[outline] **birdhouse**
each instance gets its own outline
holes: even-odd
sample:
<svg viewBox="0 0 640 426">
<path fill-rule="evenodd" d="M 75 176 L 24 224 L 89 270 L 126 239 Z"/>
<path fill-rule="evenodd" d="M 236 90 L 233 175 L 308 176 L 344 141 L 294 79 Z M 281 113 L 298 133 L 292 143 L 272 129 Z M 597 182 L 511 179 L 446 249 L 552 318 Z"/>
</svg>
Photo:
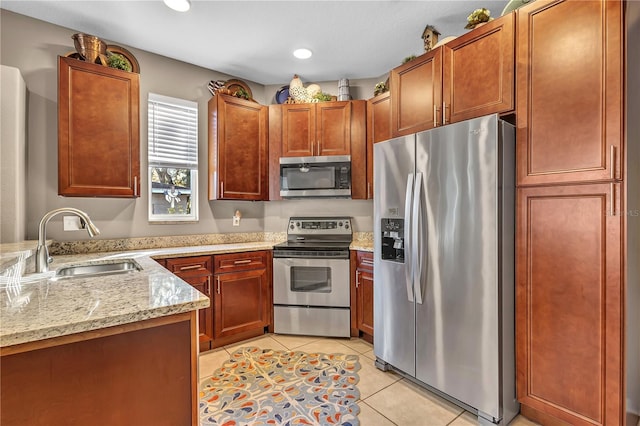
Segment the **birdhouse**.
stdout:
<svg viewBox="0 0 640 426">
<path fill-rule="evenodd" d="M 438 41 L 438 36 L 441 34 L 433 26 L 427 25 L 424 30 L 422 34 L 422 38 L 424 42 L 424 52 L 428 52 L 435 46 Z"/>
</svg>

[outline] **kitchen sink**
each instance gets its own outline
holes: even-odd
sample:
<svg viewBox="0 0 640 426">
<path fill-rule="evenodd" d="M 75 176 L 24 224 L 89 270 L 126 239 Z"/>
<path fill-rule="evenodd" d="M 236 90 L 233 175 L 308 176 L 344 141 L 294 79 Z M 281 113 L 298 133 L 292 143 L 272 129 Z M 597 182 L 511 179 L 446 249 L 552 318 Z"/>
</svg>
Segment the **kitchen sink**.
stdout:
<svg viewBox="0 0 640 426">
<path fill-rule="evenodd" d="M 56 271 L 56 278 L 65 278 L 91 276 L 116 274 L 134 272 L 142 270 L 142 268 L 134 259 L 120 259 L 118 260 L 97 261 L 88 263 L 62 267 Z"/>
</svg>

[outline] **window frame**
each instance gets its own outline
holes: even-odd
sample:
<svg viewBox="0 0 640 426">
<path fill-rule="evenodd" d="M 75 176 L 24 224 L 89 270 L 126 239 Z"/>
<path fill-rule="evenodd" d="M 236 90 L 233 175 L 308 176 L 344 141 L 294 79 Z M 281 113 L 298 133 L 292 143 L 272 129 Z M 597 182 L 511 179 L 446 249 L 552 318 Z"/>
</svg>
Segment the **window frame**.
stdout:
<svg viewBox="0 0 640 426">
<path fill-rule="evenodd" d="M 198 169 L 199 165 L 198 146 L 198 106 L 197 102 L 183 99 L 170 97 L 149 92 L 147 100 L 148 125 L 147 134 L 147 167 L 148 187 L 147 192 L 148 198 L 148 222 L 155 224 L 195 223 L 199 221 L 199 206 Z M 155 117 L 157 122 L 157 113 L 151 110 L 159 103 L 167 105 L 171 108 L 188 108 L 193 114 L 191 121 L 193 127 L 188 129 L 188 140 L 182 141 L 186 151 L 182 155 L 184 162 L 168 160 L 155 161 L 158 157 L 155 141 L 159 138 L 151 136 L 157 134 L 157 127 L 152 122 Z M 181 195 L 188 195 L 190 199 L 190 213 L 177 213 L 165 214 L 153 212 L 154 204 L 154 194 L 159 194 L 158 190 L 154 190 L 152 176 L 153 168 L 161 168 L 190 170 L 190 183 L 189 194 L 184 193 Z M 167 148 L 166 140 L 162 147 Z M 175 148 L 169 143 L 168 148 Z M 168 188 L 161 192 L 166 194 Z M 195 165 L 193 162 L 195 157 Z"/>
</svg>

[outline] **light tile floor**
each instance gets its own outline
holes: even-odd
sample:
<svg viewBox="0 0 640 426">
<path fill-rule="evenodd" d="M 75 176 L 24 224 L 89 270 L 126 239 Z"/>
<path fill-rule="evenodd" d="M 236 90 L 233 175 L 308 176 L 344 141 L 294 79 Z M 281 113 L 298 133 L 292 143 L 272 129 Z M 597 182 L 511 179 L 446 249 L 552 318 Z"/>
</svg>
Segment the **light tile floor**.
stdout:
<svg viewBox="0 0 640 426">
<path fill-rule="evenodd" d="M 263 336 L 202 354 L 199 360 L 199 372 L 201 380 L 209 376 L 226 361 L 234 350 L 243 346 L 256 346 L 262 349 L 287 350 L 298 350 L 308 352 L 359 354 L 361 367 L 358 373 L 360 378 L 358 385 L 361 396 L 359 403 L 360 411 L 359 417 L 361 426 L 384 426 L 388 425 L 409 426 L 436 426 L 440 425 L 463 426 L 477 425 L 477 417 L 451 403 L 392 372 L 382 372 L 374 366 L 375 358 L 372 345 L 360 339 L 344 339 L 271 334 Z M 533 426 L 537 424 L 518 415 L 510 424 L 516 426 Z"/>
</svg>

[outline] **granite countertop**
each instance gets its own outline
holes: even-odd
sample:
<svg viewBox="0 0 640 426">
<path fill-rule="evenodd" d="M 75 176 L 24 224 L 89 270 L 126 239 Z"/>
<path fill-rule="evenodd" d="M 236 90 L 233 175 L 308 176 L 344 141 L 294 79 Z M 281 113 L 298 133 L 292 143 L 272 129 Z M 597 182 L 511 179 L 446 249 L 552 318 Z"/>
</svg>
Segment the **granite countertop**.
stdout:
<svg viewBox="0 0 640 426">
<path fill-rule="evenodd" d="M 157 263 L 153 258 L 173 257 L 272 249 L 274 242 L 244 243 L 199 246 L 54 256 L 50 272 L 42 274 L 28 274 L 24 276 L 0 276 L 0 347 L 4 347 L 145 320 L 195 310 L 209 306 L 210 302 L 207 297 Z M 142 267 L 141 271 L 100 276 L 53 279 L 56 269 L 74 264 L 96 262 L 113 262 L 120 259 L 133 259 Z"/>
</svg>

